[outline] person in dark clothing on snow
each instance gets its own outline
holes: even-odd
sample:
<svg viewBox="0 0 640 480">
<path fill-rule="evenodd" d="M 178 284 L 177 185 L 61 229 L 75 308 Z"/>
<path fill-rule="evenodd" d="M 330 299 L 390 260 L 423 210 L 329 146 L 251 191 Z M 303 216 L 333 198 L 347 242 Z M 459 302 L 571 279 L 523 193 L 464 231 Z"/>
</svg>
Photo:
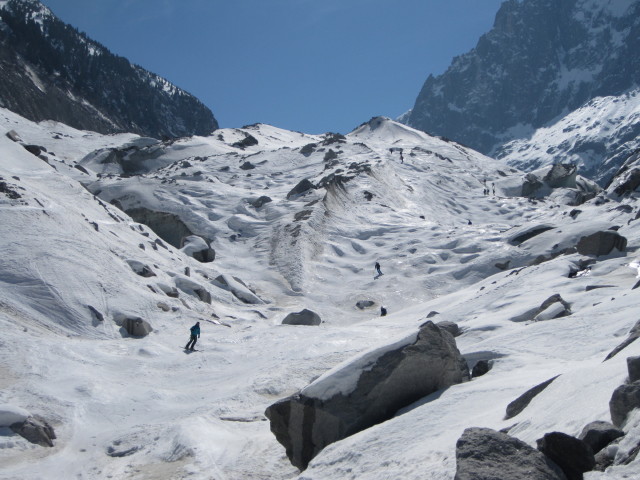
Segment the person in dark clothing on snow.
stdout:
<svg viewBox="0 0 640 480">
<path fill-rule="evenodd" d="M 381 268 L 380 264 L 377 261 L 375 264 L 375 268 L 377 272 L 378 275 L 382 275 Z"/>
<path fill-rule="evenodd" d="M 387 314 L 387 309 L 383 306 L 381 306 L 381 316 L 386 316 Z"/>
<path fill-rule="evenodd" d="M 193 351 L 198 338 L 200 337 L 200 329 L 199 322 L 196 322 L 196 324 L 190 328 L 191 335 L 189 341 L 185 347 L 185 350 L 189 350 Z"/>
</svg>

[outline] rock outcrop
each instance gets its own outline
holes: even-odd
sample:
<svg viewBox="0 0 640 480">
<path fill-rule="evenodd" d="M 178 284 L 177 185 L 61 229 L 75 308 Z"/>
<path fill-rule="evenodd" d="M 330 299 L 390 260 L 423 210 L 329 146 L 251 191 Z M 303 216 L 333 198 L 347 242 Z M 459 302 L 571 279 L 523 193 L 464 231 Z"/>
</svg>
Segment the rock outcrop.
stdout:
<svg viewBox="0 0 640 480">
<path fill-rule="evenodd" d="M 542 453 L 523 442 L 504 433 L 485 428 L 467 428 L 457 442 L 456 447 L 456 458 L 457 468 L 454 480 L 495 480 L 499 479 L 520 480 L 566 480 L 565 476 L 558 466 Z"/>
<path fill-rule="evenodd" d="M 265 412 L 271 423 L 271 430 L 286 450 L 287 455 L 294 466 L 304 469 L 312 458 L 326 446 L 390 418 L 399 410 L 431 393 L 469 379 L 468 369 L 450 334 L 429 321 L 420 328 L 419 332 L 392 345 L 368 352 L 338 370 L 321 377 L 298 393 L 269 406 Z"/>
<path fill-rule="evenodd" d="M 54 447 L 53 441 L 56 437 L 54 430 L 46 420 L 38 415 L 29 416 L 26 420 L 11 425 L 10 427 L 12 431 L 18 434 L 30 442 L 45 447 Z"/>
<path fill-rule="evenodd" d="M 183 238 L 182 241 L 181 251 L 202 263 L 208 263 L 215 260 L 215 251 L 205 239 L 196 235 L 192 235 Z"/>
</svg>

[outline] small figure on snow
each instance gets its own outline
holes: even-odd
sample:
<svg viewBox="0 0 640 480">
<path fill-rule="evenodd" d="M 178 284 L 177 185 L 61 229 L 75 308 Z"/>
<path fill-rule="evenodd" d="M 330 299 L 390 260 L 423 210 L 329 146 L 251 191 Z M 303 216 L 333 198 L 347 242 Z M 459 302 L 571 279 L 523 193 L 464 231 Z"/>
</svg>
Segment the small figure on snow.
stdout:
<svg viewBox="0 0 640 480">
<path fill-rule="evenodd" d="M 387 309 L 383 306 L 381 306 L 381 316 L 386 316 L 387 314 Z"/>
<path fill-rule="evenodd" d="M 375 264 L 375 269 L 378 275 L 379 276 L 383 275 L 380 264 L 377 261 Z"/>
<path fill-rule="evenodd" d="M 200 337 L 200 329 L 199 322 L 196 322 L 196 324 L 190 328 L 190 333 L 191 333 L 189 341 L 185 347 L 185 351 L 186 350 L 194 351 L 194 348 L 198 338 Z"/>
</svg>

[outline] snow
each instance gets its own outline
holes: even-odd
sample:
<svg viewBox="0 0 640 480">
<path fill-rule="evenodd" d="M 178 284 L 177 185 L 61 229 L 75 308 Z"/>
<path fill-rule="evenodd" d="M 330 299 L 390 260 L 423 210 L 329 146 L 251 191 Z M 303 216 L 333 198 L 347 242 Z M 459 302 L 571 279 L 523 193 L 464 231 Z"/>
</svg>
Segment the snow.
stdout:
<svg viewBox="0 0 640 480">
<path fill-rule="evenodd" d="M 32 445 L 6 428 L 0 429 L 0 479 L 70 478 L 371 479 L 452 479 L 455 472 L 455 442 L 466 427 L 511 428 L 510 433 L 530 444 L 551 430 L 576 435 L 592 420 L 610 420 L 608 403 L 614 389 L 627 379 L 626 357 L 640 355 L 639 341 L 604 363 L 605 356 L 626 338 L 637 319 L 640 291 L 635 289 L 640 222 L 634 220 L 638 195 L 606 203 L 588 202 L 574 218 L 568 214 L 575 208 L 550 199 L 533 202 L 515 196 L 524 173 L 471 150 L 380 117 L 365 123 L 341 141 L 262 125 L 216 131 L 212 135 L 159 143 L 131 135 L 105 136 L 50 122 L 34 123 L 0 109 L 0 133 L 14 129 L 26 143 L 45 146 L 47 163 L 0 134 L 0 181 L 19 198 L 0 192 L 0 346 L 0 411 L 5 416 L 41 415 L 54 427 L 57 437 L 53 449 Z M 326 447 L 303 473 L 291 466 L 263 414 L 268 405 L 301 390 L 323 398 L 337 391 L 349 393 L 357 373 L 395 345 L 410 343 L 430 312 L 439 312 L 432 321 L 453 320 L 464 330 L 456 344 L 471 366 L 477 359 L 493 360 L 493 369 L 484 376 L 431 395 L 400 411 L 394 418 Z M 211 241 L 215 262 L 199 263 L 111 204 L 115 199 L 125 209 L 137 207 L 178 215 L 193 234 Z M 592 231 L 612 227 L 628 239 L 628 251 L 590 259 L 563 249 Z M 140 175 L 120 175 L 119 166 L 101 164 L 96 151 L 109 148 L 156 149 Z M 506 406 L 529 388 L 560 374 L 520 415 L 504 421 Z M 571 304 L 571 316 L 534 322 L 533 313 L 554 293 Z M 317 312 L 324 322 L 318 327 L 280 326 L 283 317 L 304 307 Z M 115 322 L 124 316 L 145 318 L 154 329 L 146 338 L 130 338 Z M 633 478 L 640 466 L 639 461 L 586 475 L 587 480 Z M 636 412 L 628 419 L 618 452 L 621 456 L 640 440 L 640 419 Z M 287 193 L 304 177 L 316 184 L 333 174 L 345 179 L 288 200 Z M 196 320 L 203 330 L 194 353 L 185 354 L 182 349 Z M 553 227 L 517 246 L 509 241 L 533 225 Z M 328 374 L 342 365 L 352 365 L 338 383 L 328 383 Z M 244 149 L 233 145 L 249 134 L 259 142 Z M 583 260 L 593 260 L 589 274 L 569 278 L 569 273 L 584 269 Z M 256 209 L 249 202 L 265 194 L 273 200 Z M 354 305 L 360 300 L 375 300 L 376 308 L 361 310 Z M 496 184 L 496 195 L 483 195 L 484 182 Z M 379 260 L 385 275 L 375 280 L 374 262 Z M 135 272 L 147 265 L 156 276 L 142 277 Z M 311 142 L 317 145 L 308 156 L 299 151 Z M 261 300 L 248 304 L 234 292 Z M 335 161 L 324 158 L 330 148 L 339 155 Z M 388 316 L 378 317 L 379 304 L 388 308 Z M 241 170 L 247 160 L 257 168 Z M 505 271 L 495 265 L 509 261 Z M 89 307 L 104 315 L 100 321 Z M 616 208 L 628 204 L 633 212 Z"/>
<path fill-rule="evenodd" d="M 0 404 L 0 427 L 6 427 L 10 426 L 15 423 L 24 422 L 27 418 L 31 416 L 27 410 L 11 405 L 4 404 Z"/>
</svg>

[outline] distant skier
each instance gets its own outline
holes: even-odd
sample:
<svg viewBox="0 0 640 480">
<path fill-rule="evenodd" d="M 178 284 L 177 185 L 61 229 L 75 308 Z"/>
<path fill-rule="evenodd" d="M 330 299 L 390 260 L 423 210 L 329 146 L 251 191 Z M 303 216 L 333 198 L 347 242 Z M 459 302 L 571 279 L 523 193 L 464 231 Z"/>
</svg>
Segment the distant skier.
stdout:
<svg viewBox="0 0 640 480">
<path fill-rule="evenodd" d="M 379 276 L 383 275 L 380 264 L 377 261 L 375 264 L 375 269 L 377 272 L 378 276 Z"/>
<path fill-rule="evenodd" d="M 194 348 L 198 338 L 200 337 L 200 329 L 199 322 L 196 322 L 196 324 L 190 328 L 190 333 L 191 333 L 189 341 L 185 347 L 185 351 L 186 350 L 194 351 Z"/>
<path fill-rule="evenodd" d="M 387 314 L 387 309 L 383 306 L 381 306 L 381 316 L 386 316 Z"/>
</svg>

